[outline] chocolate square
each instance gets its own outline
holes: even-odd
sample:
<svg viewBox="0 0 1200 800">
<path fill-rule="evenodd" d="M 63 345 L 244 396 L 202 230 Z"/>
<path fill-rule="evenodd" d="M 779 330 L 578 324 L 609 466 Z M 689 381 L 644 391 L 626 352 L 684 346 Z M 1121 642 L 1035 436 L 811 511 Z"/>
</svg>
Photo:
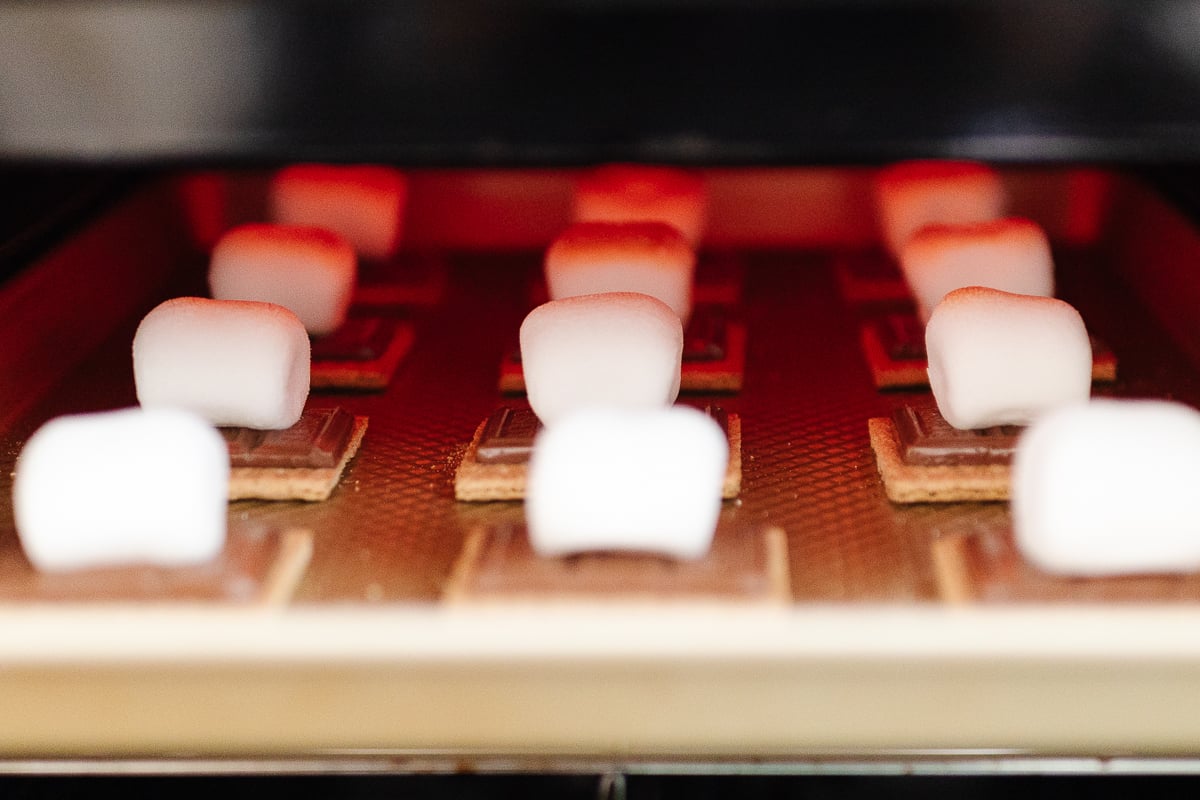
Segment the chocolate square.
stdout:
<svg viewBox="0 0 1200 800">
<path fill-rule="evenodd" d="M 928 466 L 937 465 L 953 466 L 960 465 L 1007 464 L 1011 461 L 1022 426 L 1011 425 L 999 426 L 973 430 L 962 430 L 949 425 L 934 405 L 918 406 L 905 406 L 893 412 L 893 420 L 899 441 L 902 458 L 907 464 Z"/>
</svg>

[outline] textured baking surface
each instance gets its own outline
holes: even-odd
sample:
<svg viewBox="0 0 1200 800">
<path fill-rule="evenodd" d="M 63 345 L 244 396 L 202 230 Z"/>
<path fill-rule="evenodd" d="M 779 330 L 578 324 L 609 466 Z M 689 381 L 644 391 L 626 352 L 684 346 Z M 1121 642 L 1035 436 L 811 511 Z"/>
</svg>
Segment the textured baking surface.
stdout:
<svg viewBox="0 0 1200 800">
<path fill-rule="evenodd" d="M 1007 509 L 997 504 L 896 507 L 884 495 L 868 440 L 867 423 L 912 394 L 877 392 L 858 344 L 860 313 L 840 297 L 834 270 L 834 252 L 747 252 L 740 315 L 748 325 L 745 384 L 738 396 L 719 395 L 719 403 L 741 416 L 743 431 L 742 495 L 722 510 L 719 532 L 774 526 L 786 531 L 792 595 L 797 602 L 937 602 L 946 595 L 947 575 L 967 575 L 967 599 L 1005 601 L 1053 598 L 1176 599 L 1189 593 L 1190 578 L 1134 582 L 1050 582 L 1004 558 L 957 558 L 945 541 L 982 542 L 989 548 L 1009 546 Z M 313 557 L 295 595 L 301 603 L 438 601 L 469 533 L 481 528 L 521 524 L 522 508 L 514 503 L 460 504 L 453 499 L 454 471 L 478 423 L 503 400 L 497 392 L 497 367 L 527 308 L 529 282 L 541 267 L 538 253 L 447 255 L 448 283 L 440 305 L 395 313 L 415 326 L 414 344 L 385 391 L 377 394 L 320 393 L 319 402 L 335 401 L 371 420 L 369 433 L 331 498 L 318 504 L 239 501 L 230 510 L 231 531 L 306 529 L 313 531 Z M 1061 257 L 1060 293 L 1080 308 L 1091 328 L 1115 349 L 1121 361 L 1121 379 L 1104 393 L 1200 400 L 1196 371 L 1099 265 L 1088 257 Z M 134 402 L 129 350 L 134 319 L 0 441 L 0 496 L 10 493 L 13 464 L 21 443 L 39 422 L 58 413 L 116 407 Z M 9 502 L 0 505 L 0 572 L 11 575 L 29 569 L 17 547 Z"/>
</svg>

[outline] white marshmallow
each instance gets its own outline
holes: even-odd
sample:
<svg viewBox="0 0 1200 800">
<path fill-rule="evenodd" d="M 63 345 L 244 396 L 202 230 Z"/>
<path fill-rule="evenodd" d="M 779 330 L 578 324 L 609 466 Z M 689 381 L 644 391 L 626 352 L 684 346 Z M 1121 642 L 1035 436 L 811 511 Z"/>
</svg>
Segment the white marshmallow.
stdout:
<svg viewBox="0 0 1200 800">
<path fill-rule="evenodd" d="M 572 225 L 553 242 L 546 254 L 544 264 L 545 275 L 551 299 L 610 292 L 636 292 L 653 296 L 670 306 L 686 326 L 692 307 L 692 288 L 695 265 L 695 252 L 676 228 L 661 222 L 629 222 L 621 223 L 585 222 Z"/>
<path fill-rule="evenodd" d="M 214 424 L 267 429 L 287 429 L 299 420 L 310 388 L 310 341 L 299 319 L 284 307 L 267 303 L 186 297 L 169 300 L 154 308 L 141 322 L 133 340 L 133 365 L 138 400 L 144 408 L 175 407 L 196 412 Z"/>
<path fill-rule="evenodd" d="M 1054 295 L 1054 268 L 1049 242 L 1043 230 L 1037 224 L 1025 219 L 1012 218 L 970 225 L 925 227 L 908 240 L 900 255 L 900 266 L 916 302 L 920 318 L 926 322 L 933 309 L 948 292 L 967 286 L 984 286 L 1018 294 L 1048 296 Z"/>
<path fill-rule="evenodd" d="M 680 558 L 699 558 L 707 552 L 716 527 L 729 446 L 718 424 L 702 412 L 682 406 L 663 409 L 634 411 L 598 409 L 577 412 L 542 430 L 536 438 L 527 476 L 525 509 L 530 541 L 539 555 L 556 556 L 588 550 L 631 550 L 657 552 Z"/>
<path fill-rule="evenodd" d="M 55 571 L 139 563 L 175 566 L 206 562 L 220 553 L 225 540 L 229 465 L 228 449 L 222 437 L 211 425 L 193 414 L 172 409 L 116 411 L 60 417 L 47 423 L 28 440 L 17 462 L 13 490 L 13 508 L 18 534 L 26 555 L 38 570 Z"/>
<path fill-rule="evenodd" d="M 703 177 L 695 173 L 674 167 L 631 164 L 608 164 L 580 174 L 576 184 L 573 220 L 580 222 L 590 221 L 605 222 L 656 221 L 672 225 L 693 245 L 698 245 L 703 237 L 707 214 L 707 191 Z"/>
<path fill-rule="evenodd" d="M 213 298 L 221 300 L 248 300 L 274 303 L 285 307 L 297 315 L 309 333 L 316 335 L 332 333 L 344 323 L 351 302 L 357 270 L 355 253 L 349 242 L 339 235 L 321 228 L 271 224 L 251 224 L 238 227 L 225 234 L 214 247 L 208 277 Z"/>
<path fill-rule="evenodd" d="M 969 429 L 1008 424 L 1026 424 L 1038 416 L 1060 406 L 1087 401 L 1090 394 L 1092 357 L 1089 337 L 1081 317 L 1073 307 L 1058 299 L 1013 294 L 980 287 L 970 287 L 951 292 L 936 308 L 926 328 L 929 383 L 941 415 L 955 428 Z"/>
<path fill-rule="evenodd" d="M 878 173 L 875 184 L 876 208 L 884 244 L 893 256 L 898 256 L 907 240 L 919 230 L 930 224 L 958 225 L 988 221 L 1003 217 L 1007 200 L 1000 176 L 991 168 L 976 161 L 905 161 L 883 169 Z"/>
<path fill-rule="evenodd" d="M 1200 413 L 1180 404 L 1158 401 L 1099 400 L 1057 411 L 1034 424 L 1019 438 L 1012 471 L 1011 506 L 1015 540 L 1024 557 L 1042 570 L 1070 575 L 1097 576 L 1131 573 L 1190 572 L 1200 568 Z"/>
<path fill-rule="evenodd" d="M 530 406 L 547 427 L 571 411 L 588 407 L 653 408 L 669 406 L 678 396 L 683 342 L 682 326 L 678 317 L 663 302 L 647 295 L 634 293 L 607 293 L 553 300 L 529 312 L 520 329 L 520 345 L 525 384 Z"/>
<path fill-rule="evenodd" d="M 279 223 L 327 228 L 345 237 L 363 258 L 384 259 L 394 254 L 400 241 L 408 191 L 406 178 L 400 171 L 390 167 L 373 165 L 352 165 L 298 164 L 281 169 L 272 180 L 269 199 L 271 219 Z"/>
</svg>

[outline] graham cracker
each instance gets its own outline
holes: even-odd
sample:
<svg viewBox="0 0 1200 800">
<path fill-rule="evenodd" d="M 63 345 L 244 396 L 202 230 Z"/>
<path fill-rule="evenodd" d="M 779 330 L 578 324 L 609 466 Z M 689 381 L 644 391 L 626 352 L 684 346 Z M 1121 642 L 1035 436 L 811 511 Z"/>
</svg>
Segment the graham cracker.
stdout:
<svg viewBox="0 0 1200 800">
<path fill-rule="evenodd" d="M 168 567 L 141 563 L 57 572 L 40 572 L 31 566 L 17 546 L 0 548 L 0 602 L 45 603 L 212 603 L 242 606 L 285 606 L 292 598 L 307 569 L 312 552 L 312 531 L 306 528 L 275 528 L 259 522 L 242 523 L 231 514 L 224 547 L 213 559 L 203 563 Z"/>
<path fill-rule="evenodd" d="M 863 353 L 877 388 L 899 388 L 928 386 L 927 362 L 926 358 L 914 359 L 902 359 L 894 358 L 885 347 L 878 323 L 870 320 L 860 328 L 860 341 Z"/>
<path fill-rule="evenodd" d="M 868 430 L 871 444 L 888 499 L 895 503 L 983 501 L 999 501 L 1008 499 L 1011 468 L 1005 464 L 959 465 L 914 465 L 906 463 L 902 456 L 895 425 L 890 418 L 873 418 L 868 420 Z"/>
<path fill-rule="evenodd" d="M 528 466 L 527 462 L 515 463 L 486 463 L 476 460 L 479 446 L 491 417 L 479 423 L 458 467 L 455 476 L 455 496 L 457 500 L 469 502 L 506 501 L 520 500 L 524 498 Z M 729 456 L 722 491 L 722 499 L 731 499 L 740 495 L 742 476 L 742 439 L 740 415 L 729 412 L 726 416 L 726 433 L 729 443 Z"/>
<path fill-rule="evenodd" d="M 885 317 L 864 321 L 860 329 L 860 344 L 875 384 L 879 389 L 928 387 L 928 363 L 924 353 L 923 340 L 911 348 L 914 354 L 912 358 L 898 357 L 890 353 L 883 328 L 890 323 Z M 1117 376 L 1117 359 L 1112 350 L 1092 336 L 1092 382 L 1105 383 L 1115 382 Z M 897 318 L 902 315 L 890 315 Z"/>
<path fill-rule="evenodd" d="M 317 468 L 237 467 L 230 470 L 229 497 L 231 501 L 244 499 L 322 501 L 328 498 L 339 481 L 346 466 L 358 451 L 368 425 L 368 417 L 356 415 L 350 439 L 340 461 L 333 467 Z"/>
<path fill-rule="evenodd" d="M 310 388 L 314 390 L 341 389 L 363 391 L 380 391 L 386 388 L 400 362 L 411 348 L 415 337 L 413 326 L 409 323 L 397 321 L 388 345 L 378 358 L 366 360 L 337 360 L 313 358 L 310 371 Z"/>
<path fill-rule="evenodd" d="M 892 258 L 882 251 L 838 251 L 834 265 L 834 273 L 842 299 L 857 304 L 902 302 L 911 301 L 911 292 L 898 266 Z"/>
<path fill-rule="evenodd" d="M 762 527 L 748 530 L 718 527 L 708 552 L 701 559 L 681 560 L 650 554 L 626 552 L 594 552 L 546 559 L 534 553 L 523 525 L 480 527 L 470 532 L 452 570 L 443 597 L 448 603 L 545 602 L 619 602 L 623 601 L 747 603 L 780 606 L 791 602 L 790 577 L 786 536 L 778 527 Z"/>
<path fill-rule="evenodd" d="M 727 321 L 725 325 L 725 341 L 723 357 L 717 359 L 695 360 L 685 357 L 681 363 L 680 391 L 703 393 L 734 393 L 741 390 L 744 378 L 747 335 L 745 325 L 739 322 Z M 520 394 L 526 391 L 522 365 L 515 348 L 506 355 L 500 366 L 499 391 L 508 394 Z"/>
<path fill-rule="evenodd" d="M 360 265 L 352 302 L 359 306 L 430 306 L 438 304 L 444 296 L 449 282 L 447 265 L 443 254 L 428 252 L 412 253 L 402 252 L 389 259 L 381 261 L 364 260 Z"/>
</svg>

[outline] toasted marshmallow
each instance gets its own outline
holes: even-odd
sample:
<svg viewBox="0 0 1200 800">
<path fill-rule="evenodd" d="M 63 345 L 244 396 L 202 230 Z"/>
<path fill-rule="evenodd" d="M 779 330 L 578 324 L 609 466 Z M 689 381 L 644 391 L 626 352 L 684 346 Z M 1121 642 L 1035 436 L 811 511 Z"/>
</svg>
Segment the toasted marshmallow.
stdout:
<svg viewBox="0 0 1200 800">
<path fill-rule="evenodd" d="M 555 240 L 546 253 L 544 267 L 550 299 L 611 292 L 636 292 L 653 296 L 670 306 L 685 326 L 691 313 L 695 252 L 676 228 L 661 222 L 587 222 L 573 224 Z"/>
<path fill-rule="evenodd" d="M 699 558 L 709 550 L 721 505 L 722 488 L 728 455 L 728 443 L 718 424 L 705 414 L 684 406 L 649 410 L 588 409 L 570 414 L 538 434 L 529 466 L 526 488 L 525 511 L 530 540 L 538 555 L 555 556 L 594 550 L 628 550 L 656 552 L 679 558 Z"/>
<path fill-rule="evenodd" d="M 682 324 L 673 311 L 661 301 L 644 294 L 624 292 L 589 295 L 550 301 L 529 312 L 520 329 L 520 349 L 528 400 L 533 411 L 547 427 L 563 416 L 581 408 L 604 407 L 632 409 L 650 409 L 668 406 L 678 397 L 683 341 Z"/>
<path fill-rule="evenodd" d="M 198 414 L 216 425 L 242 426 L 261 429 L 284 429 L 298 422 L 308 395 L 310 380 L 310 342 L 303 325 L 294 313 L 281 306 L 268 303 L 185 297 L 166 301 L 147 314 L 138 327 L 133 343 L 133 364 L 138 402 L 145 408 L 182 408 Z"/>
<path fill-rule="evenodd" d="M 679 168 L 633 164 L 609 164 L 586 172 L 578 178 L 575 191 L 574 220 L 581 222 L 591 221 L 604 222 L 658 221 L 674 226 L 694 247 L 702 241 L 707 215 L 707 191 L 703 178 L 699 175 Z"/>
<path fill-rule="evenodd" d="M 1079 312 L 1059 299 L 1012 294 L 982 287 L 969 287 L 951 292 L 936 308 L 926 328 L 929 383 L 941 415 L 953 426 L 964 430 L 1008 424 L 1026 424 L 1045 413 L 1062 406 L 1086 401 L 1090 395 L 1092 354 L 1089 337 Z"/>
<path fill-rule="evenodd" d="M 875 184 L 876 208 L 884 245 L 893 256 L 898 257 L 909 238 L 919 230 L 931 224 L 955 225 L 976 223 L 998 219 L 1004 215 L 1007 199 L 1000 177 L 992 168 L 978 162 L 929 160 L 902 162 L 883 169 L 878 173 Z"/>
<path fill-rule="evenodd" d="M 13 510 L 20 542 L 32 565 L 45 572 L 134 564 L 177 566 L 206 562 L 219 554 L 225 541 L 229 461 L 228 448 L 219 433 L 203 419 L 181 410 L 125 410 L 60 417 L 45 424 L 29 439 L 18 458 L 13 488 Z"/>
<path fill-rule="evenodd" d="M 355 253 L 349 242 L 336 233 L 321 228 L 273 224 L 248 224 L 226 233 L 218 242 L 212 254 L 208 276 L 211 293 L 215 299 L 260 301 L 281 305 L 295 313 L 310 334 L 317 335 L 332 333 L 344 323 L 351 302 L 357 270 Z"/>
<path fill-rule="evenodd" d="M 1042 570 L 1069 575 L 1098 576 L 1134 573 L 1193 572 L 1200 567 L 1200 413 L 1180 404 L 1162 401 L 1099 400 L 1062 409 L 1036 422 L 1020 437 L 1014 459 L 1011 488 L 1011 506 L 1015 541 L 1024 558 Z"/>
<path fill-rule="evenodd" d="M 967 286 L 983 286 L 1023 295 L 1054 296 L 1054 268 L 1049 242 L 1043 230 L 1033 221 L 1016 218 L 956 226 L 933 225 L 922 229 L 911 237 L 902 249 L 900 260 L 901 269 L 917 304 L 918 315 L 926 322 L 933 309 L 948 292 Z"/>
<path fill-rule="evenodd" d="M 277 171 L 271 183 L 269 201 L 272 221 L 286 224 L 327 228 L 346 238 L 363 258 L 381 260 L 394 254 L 402 237 L 403 221 L 407 200 L 407 178 L 398 170 L 388 166 L 358 165 L 297 164 Z"/>
</svg>

